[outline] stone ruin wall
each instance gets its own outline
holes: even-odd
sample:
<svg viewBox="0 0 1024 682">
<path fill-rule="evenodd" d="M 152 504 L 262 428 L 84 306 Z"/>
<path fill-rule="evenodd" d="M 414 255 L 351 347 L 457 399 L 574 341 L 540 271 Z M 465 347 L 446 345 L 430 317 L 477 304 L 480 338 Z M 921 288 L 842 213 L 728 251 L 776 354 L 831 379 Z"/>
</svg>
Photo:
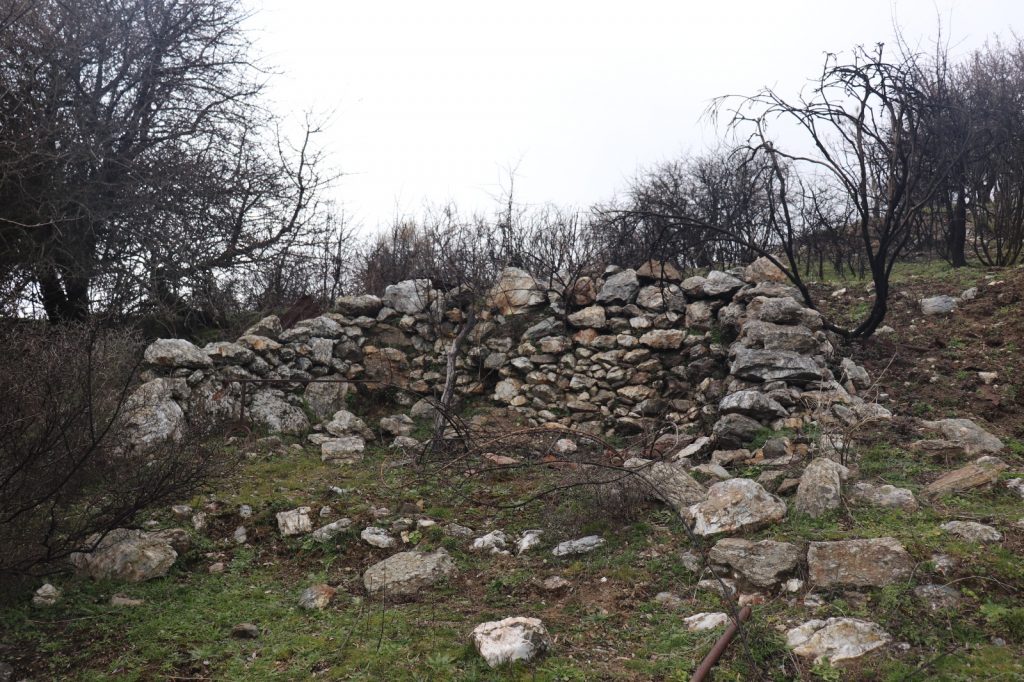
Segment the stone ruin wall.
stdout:
<svg viewBox="0 0 1024 682">
<path fill-rule="evenodd" d="M 520 413 L 531 424 L 557 424 L 597 435 L 632 434 L 674 425 L 677 433 L 712 437 L 717 449 L 741 447 L 763 429 L 799 428 L 811 420 L 853 423 L 890 416 L 887 410 L 856 395 L 870 384 L 866 371 L 836 354 L 836 340 L 823 330 L 820 315 L 799 302 L 798 292 L 763 258 L 747 267 L 684 278 L 671 266 L 652 262 L 636 270 L 608 267 L 601 278 L 581 278 L 567 292 L 547 292 L 526 271 L 507 267 L 488 296 L 489 308 L 469 336 L 457 364 L 456 393 L 462 397 L 482 397 Z M 444 357 L 465 315 L 444 292 L 433 290 L 427 280 L 409 280 L 388 287 L 383 296 L 341 296 L 332 311 L 282 330 L 278 317 L 266 317 L 236 340 L 211 343 L 202 348 L 180 339 L 159 339 L 146 348 L 144 382 L 130 399 L 128 414 L 134 440 L 143 443 L 180 435 L 191 410 L 229 419 L 238 415 L 243 392 L 239 380 L 275 380 L 245 387 L 245 414 L 257 428 L 273 433 L 304 434 L 345 407 L 347 394 L 392 385 L 407 389 L 388 394 L 418 417 L 430 410 L 423 398 L 439 395 L 444 383 Z M 324 383 L 287 383 L 311 379 L 331 379 Z"/>
</svg>

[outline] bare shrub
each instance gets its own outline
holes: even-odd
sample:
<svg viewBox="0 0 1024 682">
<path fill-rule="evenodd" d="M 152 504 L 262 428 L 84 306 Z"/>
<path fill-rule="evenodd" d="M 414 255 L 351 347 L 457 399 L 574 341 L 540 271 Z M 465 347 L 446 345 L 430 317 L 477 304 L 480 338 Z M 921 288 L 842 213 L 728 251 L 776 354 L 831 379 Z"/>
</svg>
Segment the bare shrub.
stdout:
<svg viewBox="0 0 1024 682">
<path fill-rule="evenodd" d="M 88 536 L 131 524 L 137 513 L 147 507 L 190 495 L 216 472 L 221 460 L 202 445 L 207 429 L 197 424 L 188 425 L 181 441 L 145 448 L 131 447 L 120 424 L 140 355 L 140 341 L 131 333 L 79 325 L 46 326 L 25 324 L 2 332 L 0 370 L 5 379 L 0 384 L 0 545 L 6 550 L 0 557 L 0 574 L 23 574 L 51 572 L 70 552 L 81 550 Z"/>
</svg>

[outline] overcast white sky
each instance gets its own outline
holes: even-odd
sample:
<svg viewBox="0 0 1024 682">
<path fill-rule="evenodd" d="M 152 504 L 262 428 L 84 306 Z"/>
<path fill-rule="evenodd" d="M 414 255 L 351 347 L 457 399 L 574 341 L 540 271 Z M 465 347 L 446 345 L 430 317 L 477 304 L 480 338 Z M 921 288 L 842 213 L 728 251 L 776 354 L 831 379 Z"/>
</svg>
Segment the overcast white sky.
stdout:
<svg viewBox="0 0 1024 682">
<path fill-rule="evenodd" d="M 894 20 L 910 41 L 930 51 L 940 18 L 955 53 L 964 54 L 993 36 L 1024 31 L 1024 0 L 704 0 L 700 1 L 492 0 L 247 0 L 257 13 L 250 22 L 258 52 L 281 72 L 269 90 L 275 109 L 298 120 L 305 109 L 331 116 L 320 139 L 333 167 L 345 174 L 330 194 L 368 232 L 388 223 L 396 213 L 418 213 L 423 206 L 452 200 L 465 210 L 492 210 L 512 167 L 516 168 L 516 198 L 522 202 L 585 206 L 608 197 L 623 187 L 638 168 L 712 146 L 717 134 L 700 120 L 711 99 L 721 94 L 749 94 L 766 84 L 794 94 L 820 67 L 824 53 L 892 39 Z"/>
</svg>

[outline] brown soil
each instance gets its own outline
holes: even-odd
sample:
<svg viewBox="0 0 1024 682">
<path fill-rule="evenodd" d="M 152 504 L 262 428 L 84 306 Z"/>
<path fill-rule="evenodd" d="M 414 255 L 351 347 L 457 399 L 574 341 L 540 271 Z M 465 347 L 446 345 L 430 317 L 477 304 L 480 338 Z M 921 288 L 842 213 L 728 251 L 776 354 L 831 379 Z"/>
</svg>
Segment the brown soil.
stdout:
<svg viewBox="0 0 1024 682">
<path fill-rule="evenodd" d="M 855 342 L 845 350 L 868 369 L 880 392 L 888 395 L 888 406 L 896 414 L 926 418 L 965 417 L 987 423 L 998 436 L 1024 438 L 1024 309 L 1020 303 L 1024 296 L 1024 270 L 1010 269 L 990 272 L 973 270 L 979 284 L 977 299 L 961 302 L 957 311 L 947 316 L 923 316 L 917 303 L 920 298 L 944 294 L 958 296 L 967 287 L 961 283 L 927 278 L 916 278 L 897 284 L 885 324 L 895 328 L 896 334 L 877 335 L 862 343 Z M 826 306 L 834 312 L 858 300 L 851 285 L 847 295 L 839 299 L 823 298 Z M 985 385 L 978 372 L 997 372 L 999 377 L 990 385 Z M 863 288 L 857 286 L 855 291 L 862 294 Z"/>
</svg>

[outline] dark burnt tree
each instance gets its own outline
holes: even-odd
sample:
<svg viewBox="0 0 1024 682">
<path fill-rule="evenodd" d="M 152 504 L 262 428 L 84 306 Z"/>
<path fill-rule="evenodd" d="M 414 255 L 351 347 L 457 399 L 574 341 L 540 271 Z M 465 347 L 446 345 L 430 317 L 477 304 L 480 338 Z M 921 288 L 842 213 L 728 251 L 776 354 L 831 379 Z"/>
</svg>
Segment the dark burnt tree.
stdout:
<svg viewBox="0 0 1024 682">
<path fill-rule="evenodd" d="M 782 266 L 810 305 L 814 305 L 799 272 L 801 237 L 809 230 L 808 220 L 824 218 L 807 209 L 822 190 L 834 193 L 841 205 L 832 213 L 845 224 L 830 226 L 833 231 L 854 231 L 874 284 L 874 299 L 869 313 L 851 328 L 828 325 L 835 331 L 849 337 L 869 337 L 886 317 L 890 276 L 952 166 L 963 156 L 963 147 L 942 139 L 934 122 L 945 105 L 930 98 L 919 56 L 908 54 L 895 55 L 890 61 L 881 44 L 872 49 L 858 48 L 848 61 L 831 54 L 807 95 L 791 101 L 769 88 L 742 100 L 731 118 L 732 129 L 746 135 L 746 151 L 751 159 L 765 159 L 770 185 L 772 240 L 748 246 Z M 800 136 L 790 145 L 773 140 L 773 126 L 788 126 Z M 954 147 L 937 162 L 925 152 L 941 143 Z"/>
</svg>

